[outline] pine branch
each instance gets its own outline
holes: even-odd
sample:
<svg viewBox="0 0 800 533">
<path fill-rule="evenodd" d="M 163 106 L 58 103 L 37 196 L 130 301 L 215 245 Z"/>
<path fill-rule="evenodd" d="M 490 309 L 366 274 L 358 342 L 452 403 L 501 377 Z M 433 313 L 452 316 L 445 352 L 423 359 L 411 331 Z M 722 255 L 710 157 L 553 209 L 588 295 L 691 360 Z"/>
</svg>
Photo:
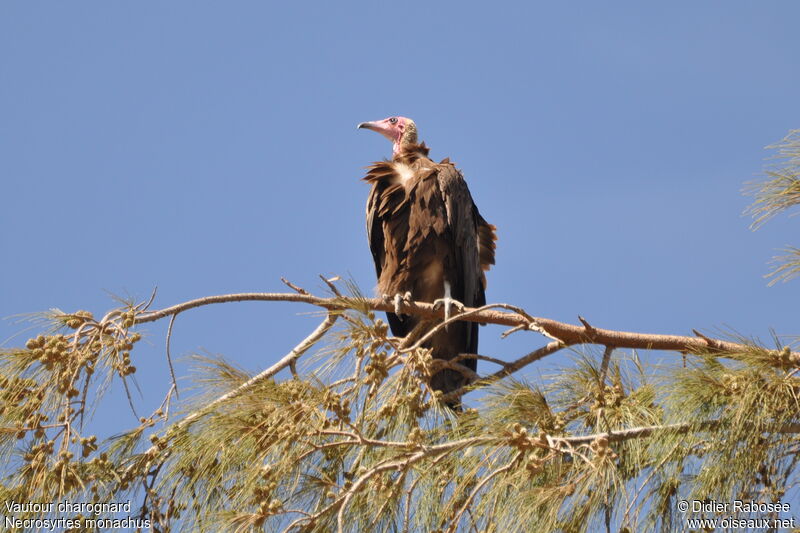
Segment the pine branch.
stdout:
<svg viewBox="0 0 800 533">
<path fill-rule="evenodd" d="M 451 320 L 461 320 L 537 330 L 541 329 L 545 334 L 559 341 L 564 347 L 582 344 L 595 344 L 617 348 L 663 350 L 699 354 L 713 354 L 721 356 L 736 355 L 752 351 L 752 347 L 745 344 L 707 337 L 671 335 L 623 331 L 604 329 L 585 324 L 576 325 L 541 317 L 533 317 L 521 310 L 517 312 L 507 312 L 484 308 L 500 306 L 514 307 L 508 304 L 493 304 L 481 309 L 465 308 L 463 313 L 451 318 Z M 395 312 L 394 304 L 377 298 L 367 299 L 348 297 L 320 297 L 309 294 L 289 293 L 238 293 L 209 296 L 192 300 L 159 310 L 144 313 L 135 317 L 138 324 L 152 322 L 190 309 L 214 304 L 249 301 L 268 301 L 305 303 L 333 311 L 365 308 L 375 311 Z M 400 311 L 404 314 L 414 315 L 426 319 L 444 319 L 444 310 L 436 309 L 431 303 L 411 301 L 400 303 Z M 788 363 L 800 367 L 800 352 L 791 351 L 786 358 Z M 774 349 L 774 355 L 781 355 L 780 351 Z"/>
</svg>

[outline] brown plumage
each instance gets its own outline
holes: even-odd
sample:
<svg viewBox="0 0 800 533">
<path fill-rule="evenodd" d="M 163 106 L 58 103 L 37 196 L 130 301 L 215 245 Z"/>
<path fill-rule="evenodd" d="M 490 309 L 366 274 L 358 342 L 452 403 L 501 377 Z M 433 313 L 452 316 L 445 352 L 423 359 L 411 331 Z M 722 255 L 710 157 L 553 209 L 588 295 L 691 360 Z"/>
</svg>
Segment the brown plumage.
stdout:
<svg viewBox="0 0 800 533">
<path fill-rule="evenodd" d="M 370 166 L 364 180 L 372 185 L 367 204 L 367 232 L 378 278 L 378 291 L 388 296 L 410 292 L 413 300 L 432 302 L 446 297 L 445 286 L 449 285 L 451 298 L 471 307 L 485 305 L 486 271 L 494 263 L 495 227 L 484 220 L 475 205 L 463 176 L 448 158 L 437 163 L 428 158 L 428 147 L 416 143 L 416 128 L 410 119 L 392 117 L 380 122 L 359 124 L 382 133 L 395 142 L 393 160 L 377 162 Z M 433 357 L 448 360 L 462 353 L 478 353 L 478 324 L 458 321 L 441 330 L 423 345 L 432 350 Z M 445 369 L 432 376 L 431 388 L 447 393 L 467 384 L 466 378 L 458 371 Z M 405 337 L 418 323 L 419 318 L 387 312 L 392 334 Z M 473 357 L 459 362 L 475 371 L 478 363 Z"/>
</svg>

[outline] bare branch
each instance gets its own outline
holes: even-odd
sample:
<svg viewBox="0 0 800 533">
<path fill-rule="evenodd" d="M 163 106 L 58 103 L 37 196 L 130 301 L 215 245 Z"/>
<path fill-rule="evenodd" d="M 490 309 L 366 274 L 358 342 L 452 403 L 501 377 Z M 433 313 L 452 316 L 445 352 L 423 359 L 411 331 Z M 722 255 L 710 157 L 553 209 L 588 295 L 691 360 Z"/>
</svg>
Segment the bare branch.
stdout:
<svg viewBox="0 0 800 533">
<path fill-rule="evenodd" d="M 527 329 L 524 325 L 518 325 L 505 331 L 501 334 L 501 338 L 505 339 L 505 338 L 518 331 L 524 330 Z"/>
<path fill-rule="evenodd" d="M 552 341 L 546 345 L 510 363 L 504 364 L 504 368 L 487 377 L 481 378 L 481 383 L 491 383 L 507 376 L 517 371 L 527 365 L 562 349 L 567 346 L 559 341 Z M 472 386 L 465 386 L 443 395 L 441 398 L 443 402 L 453 401 L 461 397 Z"/>
<path fill-rule="evenodd" d="M 431 372 L 434 374 L 445 368 L 454 370 L 462 374 L 466 378 L 469 383 L 482 378 L 476 372 L 469 368 L 452 360 L 434 359 L 431 363 Z"/>
<path fill-rule="evenodd" d="M 583 317 L 580 315 L 578 315 L 578 319 L 588 332 L 594 331 L 595 328 Z"/>
<path fill-rule="evenodd" d="M 603 358 L 601 365 L 600 378 L 599 385 L 602 389 L 605 385 L 609 363 L 610 363 L 610 359 L 614 349 L 612 346 L 606 346 L 604 351 Z"/>
<path fill-rule="evenodd" d="M 508 367 L 511 363 L 504 361 L 500 359 L 488 356 L 478 354 L 468 353 L 460 353 L 459 355 L 450 360 L 453 362 L 458 362 L 465 359 L 474 359 L 481 360 L 493 363 L 503 367 Z"/>
<path fill-rule="evenodd" d="M 679 423 L 665 425 L 645 426 L 594 434 L 580 436 L 562 437 L 549 437 L 552 442 L 558 444 L 568 444 L 572 446 L 585 444 L 589 444 L 600 438 L 606 438 L 610 442 L 617 442 L 646 437 L 658 432 L 673 432 L 677 434 L 682 434 L 690 432 L 691 430 L 708 431 L 716 429 L 719 425 L 719 421 L 715 420 L 709 420 L 699 424 Z M 788 424 L 777 429 L 776 432 L 791 434 L 800 433 L 800 424 Z"/>
<path fill-rule="evenodd" d="M 331 278 L 327 278 L 321 274 L 319 274 L 320 279 L 325 282 L 328 287 L 332 292 L 334 294 L 338 297 L 342 296 L 340 292 L 333 282 L 337 281 L 341 278 L 339 276 L 335 276 Z"/>
<path fill-rule="evenodd" d="M 178 388 L 170 351 L 171 339 L 174 323 L 178 315 L 177 313 L 171 316 L 168 326 L 166 338 L 166 356 L 172 382 L 172 388 L 169 390 L 174 390 L 177 398 L 179 396 Z"/>
<path fill-rule="evenodd" d="M 465 312 L 450 319 L 474 322 L 489 323 L 511 327 L 522 325 L 529 327 L 532 321 L 550 336 L 559 340 L 566 346 L 581 344 L 594 344 L 609 345 L 619 348 L 662 350 L 693 353 L 713 353 L 722 356 L 747 352 L 753 348 L 744 344 L 718 339 L 703 339 L 697 337 L 620 331 L 575 325 L 540 317 L 528 317 L 516 312 L 504 312 L 491 309 L 479 310 L 466 307 Z M 306 303 L 333 311 L 367 307 L 374 311 L 395 312 L 394 305 L 379 298 L 365 299 L 349 297 L 322 298 L 311 295 L 286 293 L 239 293 L 210 296 L 189 301 L 163 309 L 141 314 L 136 319 L 137 324 L 151 322 L 190 309 L 213 304 L 248 301 L 276 301 Z M 444 312 L 428 302 L 401 302 L 401 312 L 427 319 L 442 319 Z M 789 359 L 792 365 L 800 366 L 800 352 L 790 352 Z M 492 304 L 492 307 L 512 308 L 507 304 Z"/>
<path fill-rule="evenodd" d="M 135 310 L 140 311 L 146 311 L 151 306 L 155 299 L 157 294 L 158 287 L 156 286 L 153 290 L 150 297 L 147 302 L 144 302 L 134 307 Z"/>
<path fill-rule="evenodd" d="M 310 293 L 304 289 L 298 286 L 297 286 L 283 277 L 281 277 L 280 280 L 289 287 L 294 290 L 299 294 L 305 295 L 309 295 Z"/>
</svg>

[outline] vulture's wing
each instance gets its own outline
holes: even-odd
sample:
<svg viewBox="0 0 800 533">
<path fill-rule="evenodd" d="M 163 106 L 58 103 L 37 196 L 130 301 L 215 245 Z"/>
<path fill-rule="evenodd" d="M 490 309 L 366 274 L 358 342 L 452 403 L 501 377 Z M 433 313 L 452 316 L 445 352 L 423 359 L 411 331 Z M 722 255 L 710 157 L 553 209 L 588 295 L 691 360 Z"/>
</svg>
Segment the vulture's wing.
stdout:
<svg viewBox="0 0 800 533">
<path fill-rule="evenodd" d="M 479 213 L 477 207 L 473 205 L 474 210 L 477 217 L 478 229 L 478 245 L 480 266 L 483 271 L 488 271 L 491 266 L 495 264 L 495 242 L 497 239 L 495 226 L 487 222 Z M 485 273 L 481 272 L 481 282 L 484 289 L 486 288 L 486 282 Z"/>
<path fill-rule="evenodd" d="M 372 167 L 366 179 L 373 184 L 366 206 L 366 225 L 367 235 L 376 270 L 376 276 L 380 280 L 386 258 L 386 246 L 383 227 L 384 219 L 394 210 L 399 208 L 398 203 L 402 203 L 403 194 L 398 194 L 397 187 L 393 185 L 388 185 L 386 180 L 380 179 L 387 172 L 392 171 L 388 164 L 377 164 Z M 403 319 L 403 315 L 399 316 L 394 313 L 387 313 L 387 318 L 393 335 L 400 337 L 407 335 L 409 331 L 408 323 Z"/>
<path fill-rule="evenodd" d="M 381 275 L 385 252 L 383 231 L 380 222 L 380 218 L 377 214 L 380 200 L 380 184 L 375 184 L 372 188 L 367 201 L 366 212 L 366 225 L 367 235 L 371 252 L 374 260 L 377 278 L 379 279 Z"/>
<path fill-rule="evenodd" d="M 447 214 L 448 222 L 453 238 L 453 254 L 456 279 L 450 280 L 453 297 L 470 307 L 485 305 L 485 278 L 483 274 L 480 252 L 480 236 L 487 231 L 479 223 L 480 216 L 463 177 L 453 164 L 446 160 L 439 165 L 438 179 Z M 478 346 L 478 323 L 470 323 L 468 329 L 467 352 L 476 354 Z M 468 366 L 475 367 L 477 362 L 473 359 L 464 361 Z"/>
</svg>

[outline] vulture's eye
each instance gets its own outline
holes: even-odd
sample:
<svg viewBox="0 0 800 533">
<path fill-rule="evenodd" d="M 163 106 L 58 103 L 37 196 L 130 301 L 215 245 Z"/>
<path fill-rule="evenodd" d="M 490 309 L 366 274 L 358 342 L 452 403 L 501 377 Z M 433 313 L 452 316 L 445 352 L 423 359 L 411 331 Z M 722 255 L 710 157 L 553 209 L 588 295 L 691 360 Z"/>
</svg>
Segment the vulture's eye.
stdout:
<svg viewBox="0 0 800 533">
<path fill-rule="evenodd" d="M 396 124 L 398 121 L 399 120 L 395 117 L 393 117 L 389 119 L 389 122 L 392 124 Z"/>
</svg>

